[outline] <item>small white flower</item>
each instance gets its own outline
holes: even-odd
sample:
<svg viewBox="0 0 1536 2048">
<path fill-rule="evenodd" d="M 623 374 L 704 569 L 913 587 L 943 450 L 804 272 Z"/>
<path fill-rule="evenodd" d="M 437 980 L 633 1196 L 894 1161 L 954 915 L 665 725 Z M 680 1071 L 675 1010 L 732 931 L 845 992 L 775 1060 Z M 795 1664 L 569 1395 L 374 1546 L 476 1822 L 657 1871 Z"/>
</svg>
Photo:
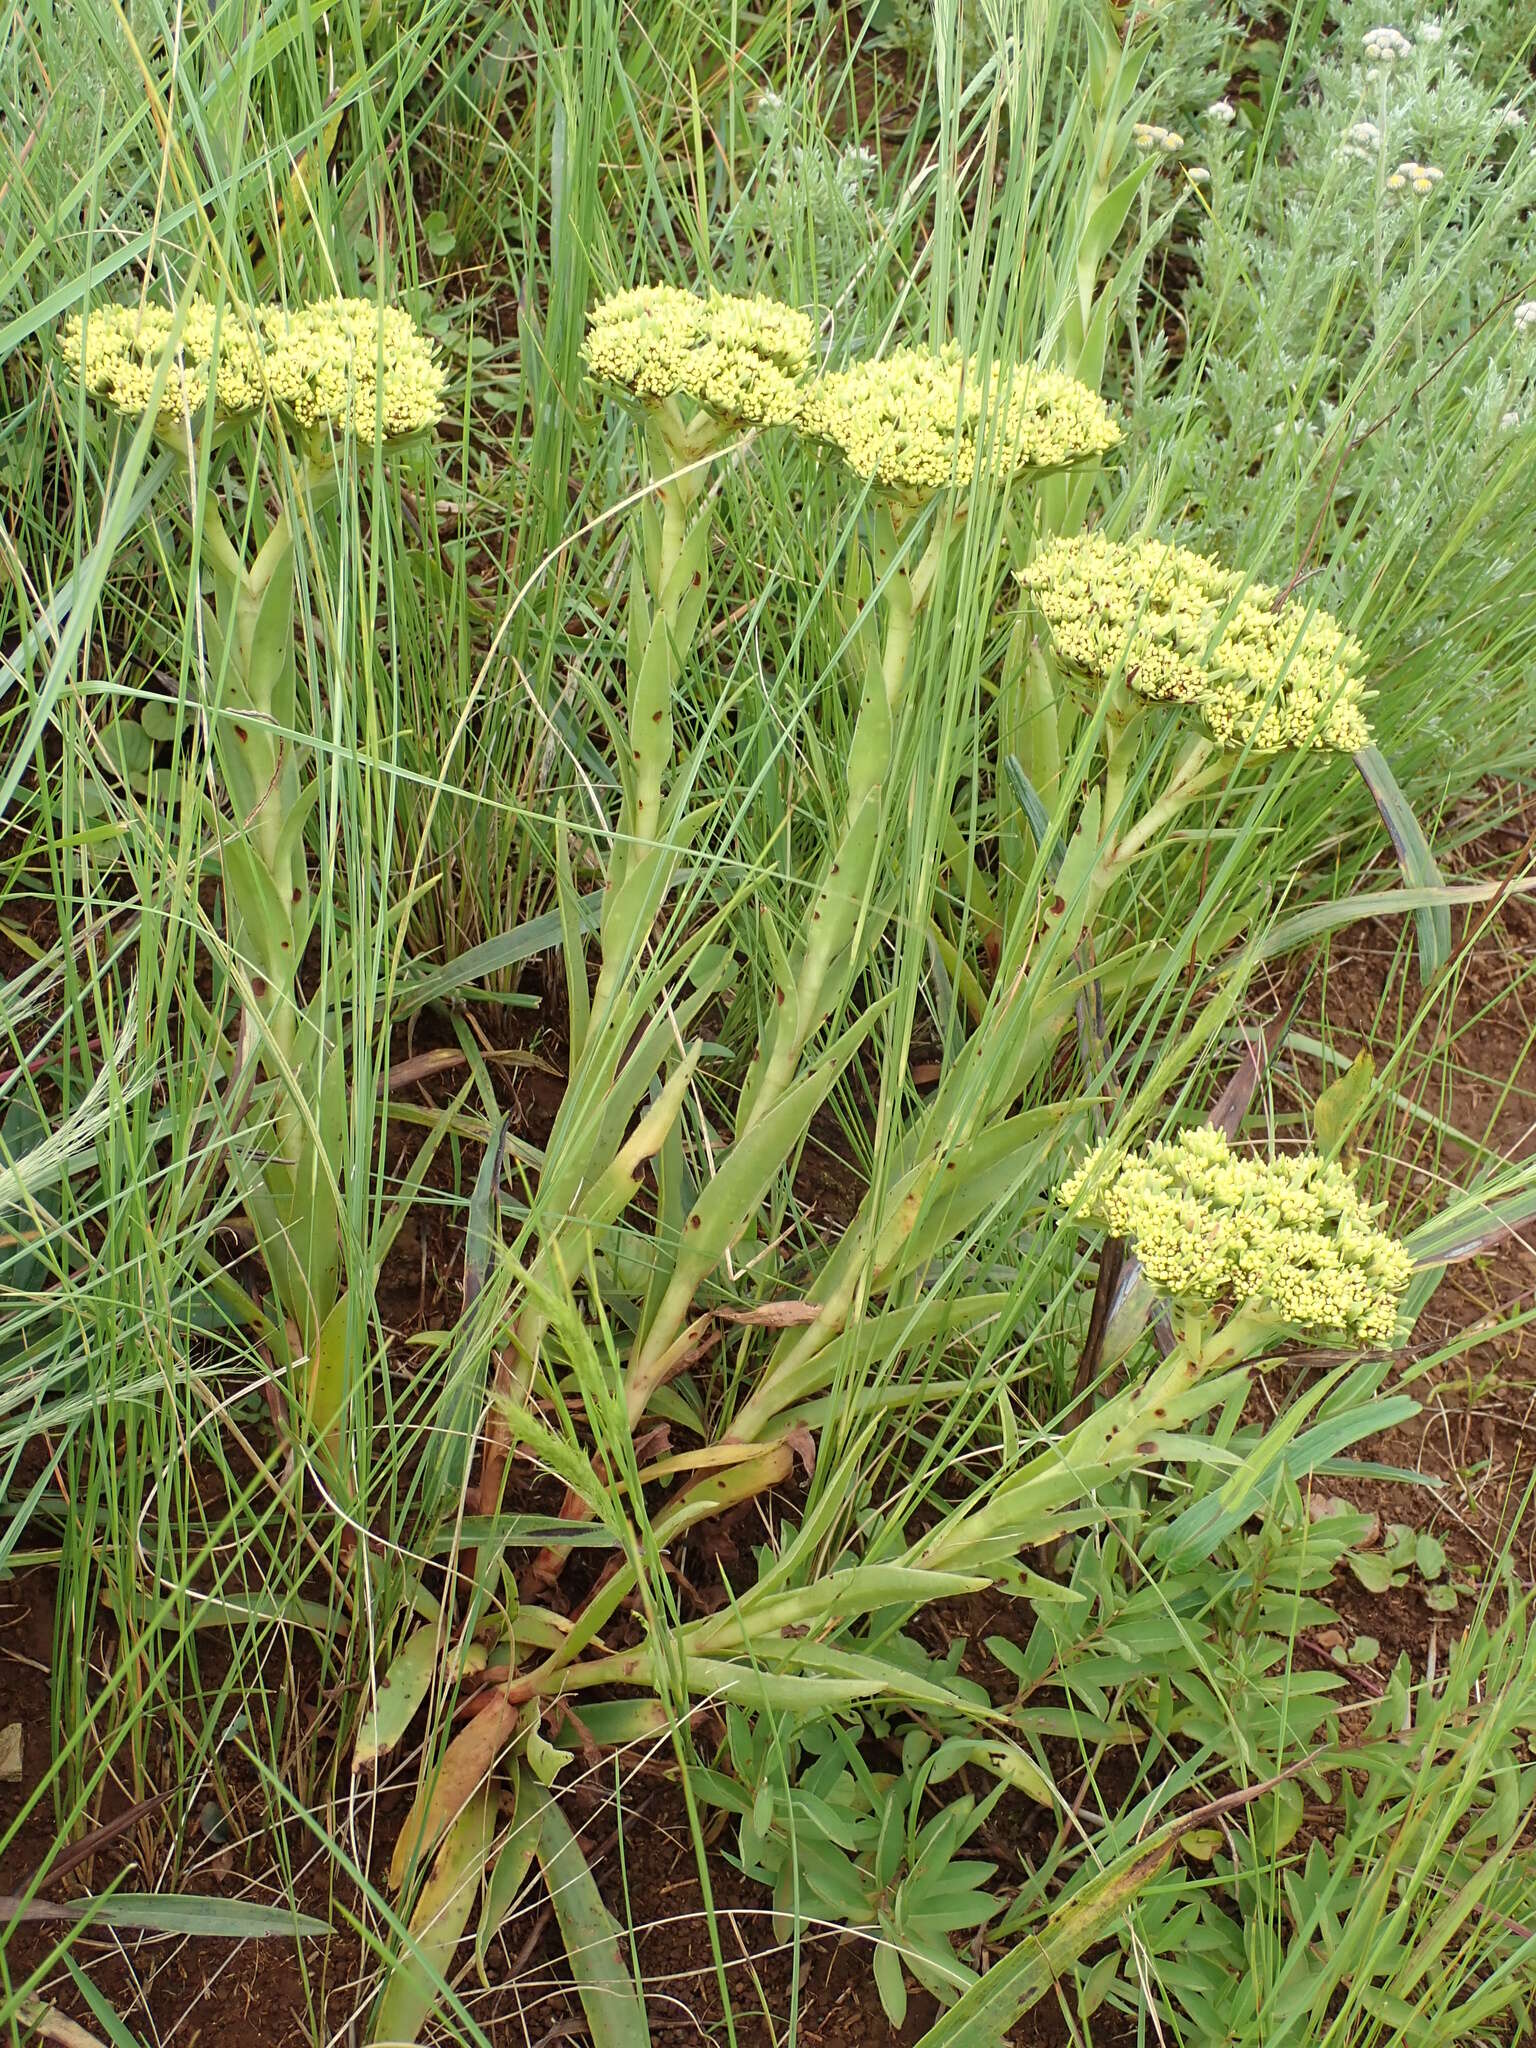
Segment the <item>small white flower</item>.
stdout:
<svg viewBox="0 0 1536 2048">
<path fill-rule="evenodd" d="M 1527 300 L 1516 306 L 1514 310 L 1513 319 L 1516 331 L 1523 334 L 1536 329 L 1536 300 Z"/>
<path fill-rule="evenodd" d="M 1526 115 L 1521 108 L 1513 104 L 1506 104 L 1495 110 L 1494 117 L 1494 126 L 1496 130 L 1516 130 L 1525 125 Z"/>
<path fill-rule="evenodd" d="M 1445 23 L 1439 19 L 1431 17 L 1420 23 L 1418 30 L 1419 37 L 1425 43 L 1433 45 L 1441 41 L 1445 33 Z"/>
<path fill-rule="evenodd" d="M 755 105 L 755 111 L 760 115 L 771 118 L 781 113 L 784 109 L 785 103 L 781 95 L 771 89 L 765 89 L 758 95 Z"/>
<path fill-rule="evenodd" d="M 881 166 L 879 157 L 873 150 L 861 145 L 848 145 L 841 151 L 837 168 L 838 186 L 846 198 L 855 199 L 878 178 Z"/>
<path fill-rule="evenodd" d="M 1186 174 L 1191 183 L 1197 186 L 1201 186 L 1209 184 L 1211 176 L 1210 170 L 1202 166 L 1188 168 Z"/>
<path fill-rule="evenodd" d="M 1392 64 L 1412 54 L 1413 43 L 1400 31 L 1393 26 L 1379 26 L 1367 31 L 1363 39 L 1363 47 L 1367 62 Z"/>
<path fill-rule="evenodd" d="M 1139 122 L 1133 124 L 1132 135 L 1136 146 L 1145 152 L 1155 148 L 1169 154 L 1177 153 L 1183 147 L 1184 139 L 1180 133 L 1153 123 Z"/>
<path fill-rule="evenodd" d="M 1227 98 L 1221 97 L 1209 104 L 1205 110 L 1206 117 L 1224 126 L 1230 125 L 1236 119 L 1236 108 Z"/>
<path fill-rule="evenodd" d="M 1521 414 L 1515 410 L 1509 410 L 1501 415 L 1499 425 L 1502 430 L 1511 430 L 1518 427 L 1521 423 Z"/>
</svg>

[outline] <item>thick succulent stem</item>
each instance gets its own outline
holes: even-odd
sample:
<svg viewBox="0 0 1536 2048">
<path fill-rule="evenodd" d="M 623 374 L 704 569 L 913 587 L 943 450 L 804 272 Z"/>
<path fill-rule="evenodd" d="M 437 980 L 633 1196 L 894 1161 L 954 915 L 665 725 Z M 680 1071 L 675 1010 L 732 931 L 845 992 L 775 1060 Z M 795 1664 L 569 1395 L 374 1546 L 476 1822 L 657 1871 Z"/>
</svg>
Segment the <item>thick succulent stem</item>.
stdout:
<svg viewBox="0 0 1536 2048">
<path fill-rule="evenodd" d="M 336 1052 L 319 1044 L 320 1025 L 302 1007 L 298 967 L 312 914 L 303 830 L 307 806 L 295 746 L 295 589 L 293 528 L 285 507 L 253 560 L 246 562 L 209 499 L 202 522 L 204 549 L 219 590 L 214 669 L 221 696 L 215 733 L 216 758 L 231 808 L 222 849 L 229 945 L 248 975 L 249 1000 L 240 1033 L 247 1052 L 274 1083 L 270 1131 L 247 1192 L 276 1295 L 310 1357 L 335 1300 L 340 1254 L 340 1218 L 326 1136 L 337 1124 Z"/>
</svg>

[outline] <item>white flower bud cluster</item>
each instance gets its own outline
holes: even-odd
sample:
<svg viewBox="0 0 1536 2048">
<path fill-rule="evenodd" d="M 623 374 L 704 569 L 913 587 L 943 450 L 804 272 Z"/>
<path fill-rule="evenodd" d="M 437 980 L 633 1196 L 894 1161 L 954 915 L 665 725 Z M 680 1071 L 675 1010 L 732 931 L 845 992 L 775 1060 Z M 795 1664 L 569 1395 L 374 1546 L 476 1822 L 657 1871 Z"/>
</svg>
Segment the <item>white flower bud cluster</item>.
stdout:
<svg viewBox="0 0 1536 2048">
<path fill-rule="evenodd" d="M 1516 332 L 1523 335 L 1536 330 L 1536 300 L 1526 300 L 1515 306 L 1513 313 L 1513 322 Z"/>
<path fill-rule="evenodd" d="M 1392 65 L 1411 56 L 1413 45 L 1407 36 L 1393 26 L 1377 26 L 1367 31 L 1363 38 L 1363 50 L 1368 63 Z"/>
<path fill-rule="evenodd" d="M 953 484 L 964 487 L 990 461 L 1002 477 L 1057 470 L 1103 453 L 1120 441 L 1121 431 L 1100 396 L 1063 371 L 1035 366 L 982 369 L 951 343 L 937 353 L 908 347 L 829 375 L 810 388 L 801 417 L 802 430 L 834 446 L 851 469 L 899 494 L 924 496 Z"/>
<path fill-rule="evenodd" d="M 1382 140 L 1381 132 L 1376 123 L 1369 120 L 1362 120 L 1354 123 L 1346 129 L 1338 150 L 1339 156 L 1372 162 L 1376 160 Z"/>
<path fill-rule="evenodd" d="M 1236 109 L 1232 102 L 1225 97 L 1221 97 L 1209 104 L 1204 110 L 1206 118 L 1215 122 L 1222 126 L 1230 126 L 1236 118 Z"/>
<path fill-rule="evenodd" d="M 260 406 L 264 396 L 260 343 L 239 310 L 228 306 L 219 314 L 209 300 L 194 298 L 187 308 L 180 339 L 172 348 L 176 321 L 171 309 L 158 305 L 105 305 L 65 318 L 57 344 L 67 364 L 91 396 L 131 419 L 139 419 L 150 402 L 157 378 L 168 352 L 171 357 L 156 415 L 162 430 L 174 430 L 179 422 L 201 415 L 211 395 L 221 415 L 239 416 Z"/>
<path fill-rule="evenodd" d="M 324 427 L 369 442 L 402 438 L 428 429 L 441 416 L 445 378 L 429 340 L 404 311 L 364 298 L 336 297 L 289 312 L 274 307 L 261 314 L 267 379 L 273 396 L 303 430 Z"/>
<path fill-rule="evenodd" d="M 1373 1211 L 1345 1169 L 1312 1153 L 1269 1160 L 1233 1153 L 1223 1132 L 1204 1126 L 1130 1155 L 1099 1146 L 1058 1190 L 1058 1198 L 1116 1237 L 1130 1240 L 1151 1284 L 1165 1297 L 1195 1305 L 1253 1307 L 1303 1332 L 1390 1345 L 1414 1265 L 1405 1247 L 1377 1227 Z"/>
</svg>

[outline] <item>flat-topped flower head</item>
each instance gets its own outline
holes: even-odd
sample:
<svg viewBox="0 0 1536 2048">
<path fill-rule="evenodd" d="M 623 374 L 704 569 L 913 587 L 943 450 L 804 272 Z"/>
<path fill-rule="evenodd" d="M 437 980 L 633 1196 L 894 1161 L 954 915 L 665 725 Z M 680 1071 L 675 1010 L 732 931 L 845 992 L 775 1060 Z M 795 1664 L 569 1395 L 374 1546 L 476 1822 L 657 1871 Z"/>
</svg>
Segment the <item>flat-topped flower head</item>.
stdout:
<svg viewBox="0 0 1536 2048">
<path fill-rule="evenodd" d="M 1050 541 L 1021 575 L 1063 664 L 1100 683 L 1122 673 L 1127 684 L 1144 697 L 1195 707 L 1221 746 L 1267 752 L 1308 747 L 1353 752 L 1369 743 L 1361 648 L 1329 614 L 1297 604 L 1276 605 L 1277 593 L 1191 551 L 1153 539 L 1121 544 L 1094 533 Z"/>
<path fill-rule="evenodd" d="M 367 442 L 395 440 L 427 430 L 442 416 L 445 378 L 430 341 L 405 311 L 364 298 L 335 297 L 291 311 L 275 307 L 262 312 L 265 372 L 271 395 L 302 430 L 328 429 Z"/>
<path fill-rule="evenodd" d="M 831 444 L 855 472 L 899 496 L 922 497 L 952 485 L 967 486 L 981 466 L 1008 480 L 1029 472 L 1051 472 L 1103 453 L 1121 440 L 1120 430 L 1102 399 L 1074 378 L 1058 370 L 1025 364 L 1010 371 L 994 366 L 984 374 L 951 343 L 937 354 L 909 346 L 822 378 L 810 389 L 802 415 L 802 430 Z"/>
<path fill-rule="evenodd" d="M 1268 1160 L 1233 1153 L 1224 1134 L 1207 1126 L 1127 1155 L 1099 1146 L 1057 1192 L 1063 1205 L 1083 1202 L 1082 1214 L 1114 1236 L 1130 1240 L 1152 1286 L 1167 1298 L 1198 1306 L 1252 1307 L 1306 1333 L 1390 1345 L 1413 1267 L 1405 1247 L 1381 1230 L 1348 1171 L 1311 1153 Z"/>
<path fill-rule="evenodd" d="M 801 382 L 811 360 L 814 330 L 805 314 L 764 296 L 715 295 L 706 299 L 672 285 L 646 285 L 615 294 L 592 309 L 582 352 L 590 375 L 651 403 L 683 395 L 723 419 L 751 425 L 787 424 L 797 420 L 805 390 Z"/>
<path fill-rule="evenodd" d="M 227 307 L 220 316 L 208 300 L 195 297 L 187 307 L 179 342 L 175 342 L 176 315 L 160 305 L 104 305 L 63 321 L 58 344 L 68 365 L 91 396 L 128 417 L 139 419 L 150 403 L 161 368 L 169 355 L 170 363 L 158 402 L 157 418 L 162 430 L 174 431 L 178 424 L 203 412 L 212 391 L 219 413 L 234 417 L 256 409 L 264 397 L 258 341 L 237 309 Z"/>
</svg>

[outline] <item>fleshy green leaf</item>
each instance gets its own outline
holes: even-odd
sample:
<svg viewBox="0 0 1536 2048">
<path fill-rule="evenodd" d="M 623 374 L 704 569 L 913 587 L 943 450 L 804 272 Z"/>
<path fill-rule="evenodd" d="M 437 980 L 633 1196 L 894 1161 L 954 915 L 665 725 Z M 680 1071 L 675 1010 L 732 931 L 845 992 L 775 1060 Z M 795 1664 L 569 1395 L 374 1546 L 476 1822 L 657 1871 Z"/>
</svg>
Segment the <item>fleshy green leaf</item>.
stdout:
<svg viewBox="0 0 1536 2048">
<path fill-rule="evenodd" d="M 554 1800 L 542 1792 L 529 1805 L 538 1812 L 537 1853 L 591 2036 L 592 2048 L 649 2048 L 650 2036 L 643 1998 L 635 1982 L 625 1950 L 623 1934 L 605 1906 L 579 1842 Z"/>
</svg>

